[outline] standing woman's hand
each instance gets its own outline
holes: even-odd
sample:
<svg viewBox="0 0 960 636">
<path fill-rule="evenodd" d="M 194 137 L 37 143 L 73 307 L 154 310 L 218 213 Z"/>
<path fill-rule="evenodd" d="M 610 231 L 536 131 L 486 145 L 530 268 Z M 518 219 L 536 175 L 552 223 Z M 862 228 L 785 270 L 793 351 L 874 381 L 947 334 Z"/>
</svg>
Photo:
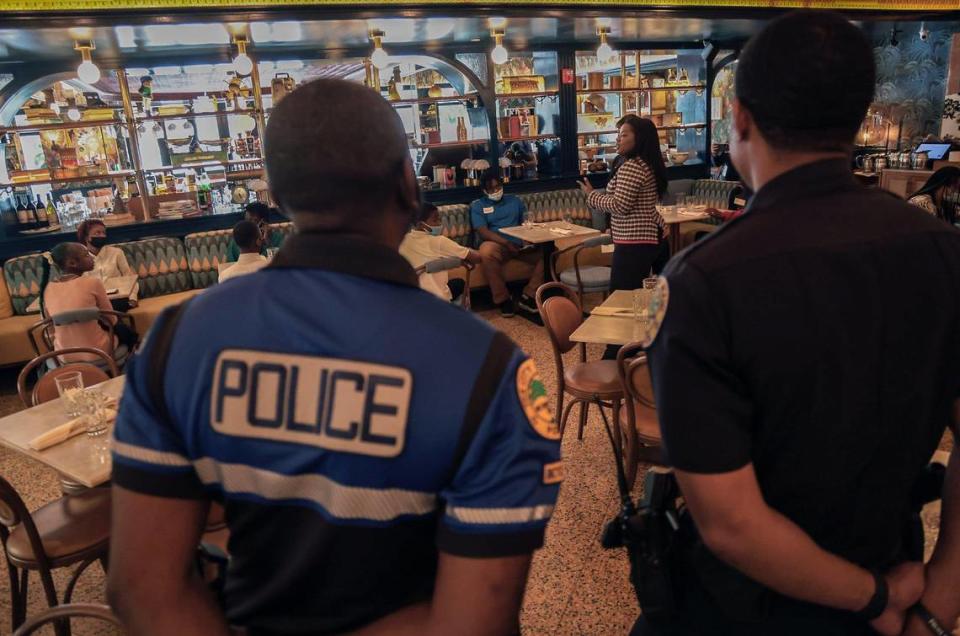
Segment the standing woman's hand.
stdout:
<svg viewBox="0 0 960 636">
<path fill-rule="evenodd" d="M 577 182 L 578 185 L 583 192 L 588 195 L 595 190 L 595 189 L 586 178 L 585 178 Z"/>
</svg>

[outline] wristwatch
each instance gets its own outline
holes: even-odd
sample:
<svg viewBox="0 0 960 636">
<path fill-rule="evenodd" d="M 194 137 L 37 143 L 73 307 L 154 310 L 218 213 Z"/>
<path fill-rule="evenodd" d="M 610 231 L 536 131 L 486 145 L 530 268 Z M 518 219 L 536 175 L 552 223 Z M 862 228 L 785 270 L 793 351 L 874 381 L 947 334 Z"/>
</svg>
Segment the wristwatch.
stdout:
<svg viewBox="0 0 960 636">
<path fill-rule="evenodd" d="M 932 634 L 939 636 L 950 636 L 950 632 L 941 624 L 937 618 L 933 616 L 923 604 L 919 602 L 912 607 L 910 611 L 918 616 Z"/>
<path fill-rule="evenodd" d="M 874 578 L 875 584 L 875 590 L 873 596 L 865 607 L 854 613 L 857 617 L 867 622 L 871 621 L 879 617 L 885 610 L 888 604 L 889 590 L 885 577 L 876 569 L 870 571 Z"/>
</svg>

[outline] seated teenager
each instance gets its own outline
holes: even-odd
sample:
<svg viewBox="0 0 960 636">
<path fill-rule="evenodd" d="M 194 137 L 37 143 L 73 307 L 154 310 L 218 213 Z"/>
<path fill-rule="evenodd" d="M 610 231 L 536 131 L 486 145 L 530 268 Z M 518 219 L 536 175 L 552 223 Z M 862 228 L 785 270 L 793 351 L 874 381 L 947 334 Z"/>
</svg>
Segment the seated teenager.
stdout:
<svg viewBox="0 0 960 636">
<path fill-rule="evenodd" d="M 233 242 L 238 246 L 239 254 L 236 263 L 220 272 L 218 279 L 219 284 L 231 278 L 257 271 L 268 264 L 268 260 L 260 253 L 264 242 L 264 237 L 257 225 L 250 221 L 244 220 L 235 225 L 233 229 Z"/>
<path fill-rule="evenodd" d="M 268 249 L 279 248 L 286 236 L 281 232 L 270 228 L 268 222 L 270 207 L 260 201 L 246 204 L 244 220 L 254 223 L 261 231 L 264 240 L 260 252 L 265 257 Z M 234 262 L 238 260 L 240 253 L 240 247 L 232 239 L 227 249 L 226 262 Z"/>
<path fill-rule="evenodd" d="M 483 181 L 484 196 L 471 204 L 471 222 L 481 242 L 479 248 L 484 273 L 490 287 L 494 303 L 499 306 L 502 317 L 512 317 L 515 313 L 514 302 L 506 285 L 503 273 L 504 264 L 519 255 L 524 245 L 523 241 L 501 233 L 500 229 L 521 225 L 526 211 L 524 203 L 516 196 L 504 195 L 502 183 L 495 174 L 489 174 Z M 544 263 L 540 258 L 517 304 L 523 311 L 533 314 L 538 314 L 533 295 L 544 280 Z"/>
<path fill-rule="evenodd" d="M 46 317 L 59 315 L 69 311 L 84 309 L 112 310 L 103 282 L 97 277 L 82 275 L 94 268 L 94 256 L 80 243 L 61 243 L 54 247 L 49 254 L 61 273 L 55 280 L 50 280 L 50 267 L 45 258 L 41 295 L 41 312 Z M 115 315 L 103 315 L 99 320 L 62 325 L 54 327 L 54 342 L 57 349 L 77 347 L 93 347 L 108 353 L 114 352 L 120 343 L 132 349 L 139 340 L 137 333 L 117 320 Z M 76 354 L 66 357 L 66 362 L 96 360 L 92 354 Z M 111 343 L 109 329 L 113 325 L 114 337 Z"/>
<path fill-rule="evenodd" d="M 438 208 L 434 205 L 427 203 L 422 207 L 422 219 L 407 233 L 399 247 L 400 254 L 416 269 L 431 261 L 446 257 L 454 257 L 477 265 L 481 262 L 480 254 L 476 251 L 460 245 L 441 234 L 442 226 L 440 220 Z M 432 293 L 443 300 L 452 301 L 459 298 L 465 291 L 465 281 L 461 279 L 450 280 L 447 271 L 432 273 L 423 272 L 419 277 L 419 284 L 421 288 Z"/>
<path fill-rule="evenodd" d="M 960 202 L 960 168 L 953 166 L 945 166 L 933 173 L 922 187 L 907 199 L 910 203 L 951 224 L 955 224 L 957 220 L 957 207 Z"/>
</svg>

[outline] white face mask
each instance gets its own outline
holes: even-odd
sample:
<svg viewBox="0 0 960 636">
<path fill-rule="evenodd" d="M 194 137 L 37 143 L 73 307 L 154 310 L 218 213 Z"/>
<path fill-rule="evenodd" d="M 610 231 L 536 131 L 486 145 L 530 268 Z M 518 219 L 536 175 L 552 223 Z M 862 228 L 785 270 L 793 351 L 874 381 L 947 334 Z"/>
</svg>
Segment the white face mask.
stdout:
<svg viewBox="0 0 960 636">
<path fill-rule="evenodd" d="M 497 202 L 502 199 L 504 193 L 502 189 L 492 193 L 488 193 L 487 196 L 491 201 Z"/>
</svg>

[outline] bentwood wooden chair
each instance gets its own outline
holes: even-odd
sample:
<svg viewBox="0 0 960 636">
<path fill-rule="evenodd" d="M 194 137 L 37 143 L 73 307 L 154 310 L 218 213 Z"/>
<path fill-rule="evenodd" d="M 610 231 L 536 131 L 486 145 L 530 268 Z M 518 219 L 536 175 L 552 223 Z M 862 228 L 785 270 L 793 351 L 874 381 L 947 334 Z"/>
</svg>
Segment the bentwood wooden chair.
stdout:
<svg viewBox="0 0 960 636">
<path fill-rule="evenodd" d="M 551 256 L 551 271 L 554 280 L 559 281 L 576 290 L 582 305 L 584 293 L 602 293 L 604 298 L 609 294 L 611 275 L 611 267 L 604 265 L 581 265 L 580 260 L 586 250 L 596 250 L 604 245 L 609 245 L 613 243 L 612 235 L 606 234 L 589 238 L 578 244 L 555 252 Z M 573 267 L 557 272 L 559 259 L 568 252 L 573 254 Z"/>
<path fill-rule="evenodd" d="M 580 404 L 578 439 L 582 439 L 583 431 L 587 419 L 589 404 L 594 403 L 600 408 L 607 406 L 612 407 L 614 423 L 619 421 L 620 404 L 624 394 L 619 380 L 616 360 L 586 361 L 586 344 L 579 343 L 580 362 L 566 367 L 563 356 L 577 345 L 569 338 L 583 321 L 582 306 L 577 295 L 563 283 L 555 282 L 542 285 L 536 292 L 536 301 L 540 316 L 549 335 L 554 354 L 558 387 L 557 413 L 560 418 L 561 436 L 566 428 L 567 420 L 574 405 Z M 564 398 L 568 393 L 573 399 L 564 407 Z"/>
<path fill-rule="evenodd" d="M 619 350 L 616 361 L 621 384 L 626 398 L 626 403 L 620 414 L 620 425 L 623 441 L 624 468 L 629 487 L 633 485 L 639 463 L 663 465 L 662 441 L 647 358 L 640 343 L 631 343 L 624 346 Z"/>
<path fill-rule="evenodd" d="M 131 315 L 111 310 L 104 310 L 94 307 L 62 312 L 56 315 L 45 318 L 31 326 L 28 330 L 29 337 L 35 351 L 38 356 L 55 348 L 55 332 L 57 327 L 96 321 L 106 330 L 110 337 L 108 341 L 113 344 L 116 340 L 115 331 L 115 324 L 122 323 L 135 332 L 135 324 Z M 107 351 L 117 363 L 117 365 L 122 367 L 130 353 L 125 345 L 120 344 Z M 115 318 L 114 322 L 107 320 L 108 316 Z"/>
<path fill-rule="evenodd" d="M 463 267 L 465 271 L 465 287 L 460 301 L 463 308 L 469 310 L 471 309 L 470 291 L 470 278 L 474 265 L 467 260 L 454 257 L 442 257 L 430 261 L 415 269 L 415 273 L 419 276 L 425 273 L 430 274 L 456 269 Z"/>
<path fill-rule="evenodd" d="M 60 604 L 51 571 L 79 564 L 70 577 L 63 596 L 63 603 L 69 603 L 78 578 L 93 562 L 99 560 L 106 571 L 109 543 L 111 494 L 109 489 L 97 488 L 66 496 L 41 507 L 31 513 L 13 486 L 0 476 L 0 538 L 7 564 L 11 594 L 11 624 L 15 630 L 25 621 L 27 607 L 29 576 L 31 570 L 38 572 L 48 606 L 54 607 Z M 59 628 L 58 634 L 68 633 L 67 629 Z"/>
<path fill-rule="evenodd" d="M 73 618 L 92 618 L 105 623 L 109 623 L 116 627 L 122 627 L 122 623 L 109 606 L 100 604 L 78 604 L 61 605 L 49 609 L 29 619 L 15 632 L 12 636 L 29 636 L 37 632 L 41 627 L 55 622 L 69 624 L 69 620 Z"/>
<path fill-rule="evenodd" d="M 99 349 L 87 347 L 77 347 L 50 351 L 34 358 L 22 369 L 17 379 L 17 392 L 26 409 L 59 397 L 55 379 L 70 372 L 80 372 L 85 386 L 91 386 L 120 375 L 116 363 L 111 356 Z M 77 362 L 59 363 L 60 357 L 75 354 L 86 354 L 96 356 L 99 364 L 95 365 L 89 362 Z M 48 360 L 52 360 L 59 365 L 43 374 L 30 390 L 27 386 L 31 373 L 46 366 Z"/>
</svg>

